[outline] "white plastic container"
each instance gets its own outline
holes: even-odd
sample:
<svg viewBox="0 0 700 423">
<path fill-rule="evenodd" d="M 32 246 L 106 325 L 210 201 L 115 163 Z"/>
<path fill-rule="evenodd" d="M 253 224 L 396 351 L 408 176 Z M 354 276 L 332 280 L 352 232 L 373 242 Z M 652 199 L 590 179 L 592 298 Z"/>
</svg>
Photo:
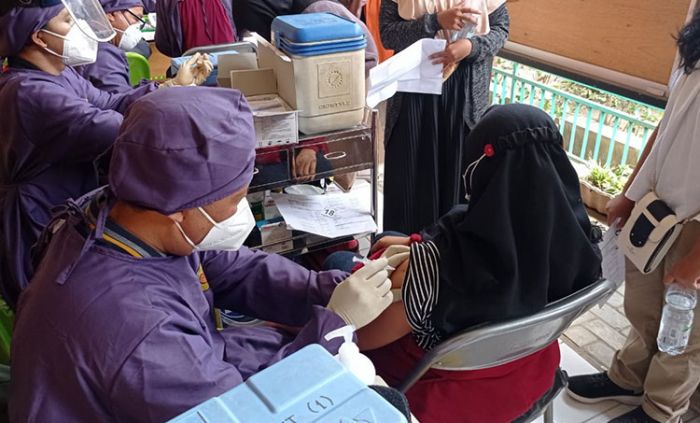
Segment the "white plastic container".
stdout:
<svg viewBox="0 0 700 423">
<path fill-rule="evenodd" d="M 258 40 L 258 56 L 261 68 L 273 69 L 277 78 L 277 87 L 283 100 L 298 112 L 299 124 L 299 131 L 305 134 L 316 134 L 352 128 L 362 123 L 365 112 L 365 49 L 360 50 L 315 56 L 289 56 L 266 41 Z"/>
<path fill-rule="evenodd" d="M 362 123 L 364 115 L 365 91 L 365 49 L 355 51 L 308 57 L 296 56 L 291 56 L 293 67 L 293 76 L 295 87 L 295 102 L 291 106 L 298 111 L 299 131 L 305 134 L 314 134 L 350 128 Z"/>
<path fill-rule="evenodd" d="M 366 356 L 361 353 L 358 347 L 352 340 L 355 329 L 354 325 L 348 325 L 331 332 L 325 335 L 325 339 L 328 341 L 335 338 L 344 337 L 344 342 L 339 349 L 336 359 L 342 364 L 362 382 L 367 385 L 371 385 L 375 383 L 376 375 L 376 370 L 371 360 Z"/>
<path fill-rule="evenodd" d="M 280 96 L 294 109 L 298 111 L 299 131 L 305 134 L 315 134 L 351 128 L 362 123 L 365 112 L 365 51 L 366 41 L 360 25 L 331 14 L 321 13 L 284 16 L 276 18 L 273 22 L 273 36 L 280 47 L 273 46 L 265 41 L 258 41 L 258 53 L 260 68 L 274 68 L 277 79 Z"/>
</svg>

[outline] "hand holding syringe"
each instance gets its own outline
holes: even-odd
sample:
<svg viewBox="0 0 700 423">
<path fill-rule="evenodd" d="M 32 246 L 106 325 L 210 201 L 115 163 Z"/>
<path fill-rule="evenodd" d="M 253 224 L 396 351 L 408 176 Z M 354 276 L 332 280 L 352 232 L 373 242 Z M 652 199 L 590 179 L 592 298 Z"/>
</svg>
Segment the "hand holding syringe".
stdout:
<svg viewBox="0 0 700 423">
<path fill-rule="evenodd" d="M 364 265 L 366 265 L 372 261 L 371 259 L 364 257 L 366 258 L 357 257 L 353 257 L 352 261 L 354 262 L 352 263 L 361 263 Z M 386 265 L 385 270 L 390 274 L 396 269 L 390 265 Z"/>
</svg>

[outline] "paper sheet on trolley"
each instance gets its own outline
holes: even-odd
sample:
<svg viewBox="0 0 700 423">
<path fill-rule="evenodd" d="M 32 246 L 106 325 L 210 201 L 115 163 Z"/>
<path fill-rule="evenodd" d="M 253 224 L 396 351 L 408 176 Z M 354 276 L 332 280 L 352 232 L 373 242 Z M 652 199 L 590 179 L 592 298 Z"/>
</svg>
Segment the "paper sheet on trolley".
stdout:
<svg viewBox="0 0 700 423">
<path fill-rule="evenodd" d="M 302 231 L 329 238 L 333 238 L 369 232 L 375 232 L 377 227 L 370 211 L 371 197 L 370 185 L 366 183 L 360 183 L 347 193 L 338 192 L 321 195 L 306 195 L 272 194 L 273 199 L 282 216 L 290 229 Z"/>
</svg>

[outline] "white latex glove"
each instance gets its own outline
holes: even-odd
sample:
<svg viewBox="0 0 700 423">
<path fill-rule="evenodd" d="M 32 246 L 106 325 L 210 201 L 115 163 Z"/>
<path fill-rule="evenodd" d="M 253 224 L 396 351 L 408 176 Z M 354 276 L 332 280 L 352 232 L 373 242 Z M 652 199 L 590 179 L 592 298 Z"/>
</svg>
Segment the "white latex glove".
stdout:
<svg viewBox="0 0 700 423">
<path fill-rule="evenodd" d="M 410 247 L 403 245 L 391 245 L 382 253 L 381 258 L 387 258 L 389 266 L 395 269 L 405 261 L 410 258 Z"/>
<path fill-rule="evenodd" d="M 193 77 L 195 85 L 200 85 L 204 83 L 209 76 L 213 70 L 213 65 L 208 55 L 204 54 L 197 60 L 192 72 Z"/>
<path fill-rule="evenodd" d="M 213 70 L 213 66 L 207 54 L 203 55 L 196 53 L 182 65 L 178 71 L 175 77 L 164 82 L 160 87 L 186 86 L 201 85 Z"/>
<path fill-rule="evenodd" d="M 354 325 L 358 329 L 362 328 L 375 319 L 392 303 L 391 282 L 385 269 L 388 264 L 388 260 L 383 258 L 371 262 L 339 284 L 333 292 L 327 308 L 337 314 L 348 324 Z"/>
</svg>

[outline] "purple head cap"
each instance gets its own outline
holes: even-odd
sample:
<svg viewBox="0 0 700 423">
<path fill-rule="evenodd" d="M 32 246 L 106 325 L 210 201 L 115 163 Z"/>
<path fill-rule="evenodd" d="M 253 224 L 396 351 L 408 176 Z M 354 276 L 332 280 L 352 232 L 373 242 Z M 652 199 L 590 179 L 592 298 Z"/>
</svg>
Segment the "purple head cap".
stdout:
<svg viewBox="0 0 700 423">
<path fill-rule="evenodd" d="M 61 4 L 48 7 L 15 7 L 0 17 L 0 57 L 10 57 L 17 56 L 24 48 L 30 39 L 32 34 L 42 28 L 66 7 Z"/>
<path fill-rule="evenodd" d="M 175 87 L 158 90 L 134 102 L 128 109 L 113 149 L 109 173 L 109 183 L 117 199 L 167 215 L 178 211 L 206 205 L 227 197 L 250 183 L 253 175 L 255 152 L 255 135 L 251 109 L 241 93 L 235 89 L 198 87 Z"/>
</svg>

